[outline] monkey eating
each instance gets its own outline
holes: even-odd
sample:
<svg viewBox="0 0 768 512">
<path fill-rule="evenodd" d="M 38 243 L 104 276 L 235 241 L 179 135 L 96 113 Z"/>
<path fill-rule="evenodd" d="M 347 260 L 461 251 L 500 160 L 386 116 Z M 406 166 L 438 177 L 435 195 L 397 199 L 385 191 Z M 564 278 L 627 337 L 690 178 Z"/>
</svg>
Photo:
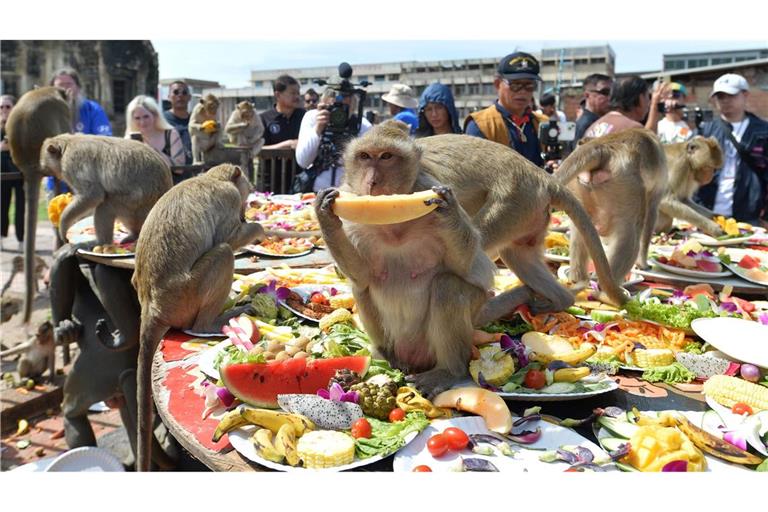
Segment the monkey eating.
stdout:
<svg viewBox="0 0 768 512">
<path fill-rule="evenodd" d="M 264 238 L 264 232 L 260 224 L 245 222 L 244 212 L 250 185 L 238 166 L 222 164 L 201 175 L 177 184 L 157 202 L 147 218 L 137 243 L 134 274 L 132 279 L 141 307 L 140 341 L 137 378 L 138 414 L 137 471 L 149 471 L 151 447 L 152 400 L 150 374 L 153 356 L 161 339 L 170 328 L 191 329 L 200 332 L 220 332 L 221 327 L 229 318 L 251 310 L 251 305 L 221 313 L 230 290 L 234 268 L 234 249 Z"/>
<path fill-rule="evenodd" d="M 656 232 L 666 232 L 671 229 L 674 217 L 685 220 L 711 236 L 723 235 L 723 229 L 712 219 L 716 214 L 705 207 L 694 202 L 691 198 L 698 188 L 711 182 L 715 170 L 723 166 L 723 153 L 715 137 L 706 138 L 697 136 L 689 141 L 663 146 L 666 155 L 668 171 L 668 182 L 666 192 L 659 207 L 659 214 L 654 230 Z"/>
<path fill-rule="evenodd" d="M 206 156 L 207 153 L 218 148 L 223 148 L 223 142 L 221 138 L 221 132 L 218 121 L 216 120 L 219 106 L 219 101 L 213 94 L 208 94 L 203 98 L 201 98 L 199 103 L 195 105 L 190 116 L 189 127 L 192 143 L 193 163 L 196 164 L 204 163 L 209 160 Z"/>
<path fill-rule="evenodd" d="M 344 154 L 345 177 L 340 189 L 331 188 L 320 191 L 315 202 L 315 208 L 324 239 L 338 267 L 351 283 L 360 316 L 376 350 L 394 366 L 412 375 L 415 385 L 429 397 L 448 388 L 467 375 L 474 326 L 487 323 L 498 312 L 507 313 L 530 297 L 526 287 L 486 300 L 493 283 L 494 265 L 482 250 L 478 233 L 450 189 L 422 171 L 420 151 L 409 137 L 409 126 L 398 121 L 390 121 L 375 127 L 361 137 L 350 142 Z M 393 224 L 362 224 L 341 220 L 334 212 L 334 203 L 342 191 L 367 196 L 407 194 L 432 189 L 439 198 L 425 200 L 439 205 L 436 209 L 417 219 Z"/>
<path fill-rule="evenodd" d="M 591 217 L 597 231 L 606 241 L 609 263 L 615 280 L 620 283 L 636 263 L 639 268 L 647 269 L 648 250 L 662 197 L 667 184 L 667 168 L 665 154 L 656 136 L 644 128 L 636 128 L 608 134 L 591 140 L 580 146 L 563 161 L 554 177 L 573 192 Z M 578 230 L 571 230 L 569 279 L 577 283 L 586 281 L 588 277 L 587 265 L 588 261 L 584 238 Z"/>
<path fill-rule="evenodd" d="M 43 171 L 65 181 L 75 193 L 74 198 L 66 207 L 61 215 L 59 230 L 61 238 L 66 240 L 67 231 L 74 223 L 93 212 L 97 245 L 113 244 L 114 220 L 119 219 L 131 233 L 125 241 L 131 241 L 137 238 L 145 219 L 153 205 L 173 185 L 170 169 L 160 155 L 148 145 L 133 140 L 102 136 L 64 134 L 44 140 L 40 154 L 40 166 Z"/>
<path fill-rule="evenodd" d="M 263 132 L 264 134 L 264 127 L 260 117 L 256 112 L 252 104 L 247 101 L 243 101 L 237 104 L 236 108 L 230 116 L 224 131 L 228 134 L 230 143 L 249 147 L 254 155 L 259 152 L 264 143 Z"/>
<path fill-rule="evenodd" d="M 26 195 L 25 214 L 24 264 L 25 286 L 23 322 L 28 323 L 31 316 L 35 284 L 34 261 L 36 233 L 41 178 L 44 174 L 40 167 L 40 150 L 45 139 L 69 131 L 71 124 L 71 109 L 64 90 L 56 87 L 43 87 L 25 93 L 12 110 L 6 123 L 6 129 L 12 159 L 24 174 Z"/>
<path fill-rule="evenodd" d="M 561 311 L 574 303 L 573 293 L 560 285 L 543 259 L 544 245 L 551 207 L 565 210 L 578 230 L 586 241 L 588 250 L 594 261 L 601 290 L 600 300 L 618 305 L 626 301 L 626 292 L 614 281 L 598 235 L 588 216 L 572 193 L 514 150 L 488 140 L 464 135 L 447 134 L 418 139 L 415 144 L 422 150 L 422 164 L 424 171 L 453 189 L 460 204 L 469 215 L 480 234 L 481 246 L 486 253 L 493 258 L 500 256 L 505 265 L 536 294 L 531 305 L 534 312 Z"/>
</svg>

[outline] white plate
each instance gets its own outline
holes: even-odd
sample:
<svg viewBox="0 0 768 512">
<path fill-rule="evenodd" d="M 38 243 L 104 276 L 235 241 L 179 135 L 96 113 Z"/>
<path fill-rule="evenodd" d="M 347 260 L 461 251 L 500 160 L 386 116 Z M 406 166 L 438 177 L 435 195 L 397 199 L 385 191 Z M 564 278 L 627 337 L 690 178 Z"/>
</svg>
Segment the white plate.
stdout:
<svg viewBox="0 0 768 512">
<path fill-rule="evenodd" d="M 746 270 L 736 264 L 726 264 L 726 267 L 730 269 L 734 274 L 740 278 L 753 283 L 764 286 L 768 287 L 768 280 L 761 281 L 752 278 L 746 275 Z"/>
<path fill-rule="evenodd" d="M 372 464 L 393 454 L 384 456 L 378 455 L 363 459 L 356 458 L 352 463 L 330 468 L 315 468 L 309 469 L 302 467 L 296 467 L 267 460 L 259 456 L 250 437 L 256 426 L 251 425 L 242 427 L 228 433 L 228 437 L 229 441 L 236 451 L 246 458 L 263 466 L 280 471 L 289 472 L 319 471 L 324 472 L 338 472 Z M 403 449 L 417 437 L 418 432 L 413 432 L 406 437 Z"/>
<path fill-rule="evenodd" d="M 630 278 L 622 284 L 626 287 L 638 284 L 644 281 L 644 277 L 634 271 L 630 273 Z M 561 265 L 557 273 L 558 278 L 562 280 L 568 280 L 568 271 L 570 267 L 569 265 Z M 593 274 L 589 276 L 592 280 L 597 278 Z"/>
<path fill-rule="evenodd" d="M 33 461 L 14 468 L 9 471 L 24 472 L 22 473 L 31 472 L 42 472 L 46 471 L 49 465 L 55 460 L 56 460 L 57 456 L 50 456 Z"/>
<path fill-rule="evenodd" d="M 59 456 L 47 467 L 46 472 L 124 472 L 125 469 L 120 461 L 109 451 L 101 448 L 88 446 L 73 449 L 63 453 Z"/>
<path fill-rule="evenodd" d="M 708 343 L 727 355 L 741 361 L 753 364 L 768 369 L 768 327 L 758 322 L 730 317 L 717 317 L 715 318 L 700 318 L 692 321 L 691 326 L 695 333 Z"/>
<path fill-rule="evenodd" d="M 593 391 L 574 393 L 555 394 L 549 393 L 530 393 L 496 392 L 501 397 L 510 400 L 517 400 L 539 402 L 569 401 L 587 398 L 611 392 L 619 387 L 617 383 L 608 376 L 602 382 L 606 382 L 610 385 L 607 388 Z"/>
<path fill-rule="evenodd" d="M 719 473 L 725 471 L 751 471 L 742 465 L 729 463 L 723 460 L 708 454 L 702 451 L 706 460 L 707 464 L 706 472 L 715 472 Z M 703 412 L 699 411 L 678 411 L 686 417 L 697 426 L 701 427 Z M 598 440 L 608 437 L 616 437 L 611 433 L 601 427 L 600 427 L 597 433 Z"/>
<path fill-rule="evenodd" d="M 88 250 L 79 247 L 77 253 L 81 254 L 99 257 L 104 258 L 132 258 L 136 256 L 136 252 L 132 252 L 117 254 L 118 253 L 113 254 L 107 253 L 98 253 Z"/>
<path fill-rule="evenodd" d="M 201 352 L 197 360 L 199 370 L 205 374 L 217 380 L 221 379 L 219 372 L 214 366 L 214 362 L 218 354 L 232 344 L 230 339 L 227 339 L 214 346 Z"/>
<path fill-rule="evenodd" d="M 703 233 L 695 232 L 690 235 L 690 238 L 696 239 L 701 245 L 712 246 L 726 246 L 739 245 L 745 243 L 751 239 L 753 235 L 723 240 L 719 240 Z"/>
<path fill-rule="evenodd" d="M 190 330 L 186 330 L 182 329 L 182 332 L 196 338 L 207 338 L 222 337 L 226 337 L 226 335 L 222 333 L 205 333 L 197 332 Z"/>
<path fill-rule="evenodd" d="M 352 292 L 347 286 L 341 285 L 323 285 L 317 284 L 315 285 L 309 284 L 307 285 L 298 285 L 290 289 L 298 294 L 306 301 L 314 291 L 328 291 L 332 288 L 334 288 L 340 293 L 346 294 Z M 305 315 L 290 306 L 285 301 L 279 300 L 279 304 L 283 306 L 297 316 L 304 319 L 315 323 L 319 323 L 319 320 Z"/>
<path fill-rule="evenodd" d="M 302 252 L 291 254 L 277 254 L 267 251 L 263 246 L 252 244 L 248 244 L 242 248 L 248 251 L 259 255 L 277 258 L 292 258 L 304 256 L 312 252 L 314 247 Z"/>
<path fill-rule="evenodd" d="M 721 272 L 706 272 L 704 271 L 687 269 L 662 263 L 654 258 L 649 258 L 649 263 L 669 272 L 689 277 L 712 278 L 716 278 L 729 276 L 733 273 L 729 270 L 725 270 Z"/>
<path fill-rule="evenodd" d="M 555 450 L 564 445 L 578 445 L 589 449 L 596 455 L 605 453 L 600 447 L 572 430 L 542 420 L 527 423 L 519 429 L 534 430 L 539 426 L 543 432 L 539 440 L 529 445 L 519 445 L 510 443 L 514 450 L 519 450 L 514 457 L 498 454 L 491 456 L 477 454 L 468 449 L 457 452 L 451 451 L 435 459 L 425 447 L 429 438 L 451 426 L 460 428 L 468 434 L 491 434 L 480 416 L 466 416 L 432 421 L 431 425 L 422 431 L 413 442 L 402 448 L 396 453 L 393 463 L 393 472 L 412 472 L 413 468 L 419 465 L 427 465 L 435 472 L 448 472 L 457 465 L 459 455 L 463 458 L 478 458 L 490 461 L 502 472 L 561 473 L 570 466 L 563 462 L 546 463 L 539 460 L 542 449 Z M 609 471 L 618 470 L 614 464 L 604 466 Z M 527 450 L 523 446 L 529 446 L 536 449 Z"/>
<path fill-rule="evenodd" d="M 561 255 L 553 254 L 549 253 L 545 251 L 544 256 L 546 260 L 555 262 L 568 263 L 570 262 L 570 257 Z"/>
</svg>

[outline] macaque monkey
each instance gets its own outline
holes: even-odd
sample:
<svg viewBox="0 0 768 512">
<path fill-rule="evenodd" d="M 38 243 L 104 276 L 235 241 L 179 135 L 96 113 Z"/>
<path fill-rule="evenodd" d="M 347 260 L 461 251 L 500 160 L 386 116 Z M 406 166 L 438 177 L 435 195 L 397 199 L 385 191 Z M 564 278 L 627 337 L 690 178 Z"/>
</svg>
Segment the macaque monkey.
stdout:
<svg viewBox="0 0 768 512">
<path fill-rule="evenodd" d="M 23 95 L 11 112 L 5 126 L 12 159 L 24 175 L 26 192 L 24 258 L 25 288 L 23 318 L 23 323 L 28 323 L 31 316 L 35 285 L 34 259 L 39 196 L 41 179 L 44 174 L 40 167 L 40 150 L 45 139 L 59 134 L 69 132 L 71 125 L 71 110 L 65 90 L 54 87 L 43 87 L 28 92 Z"/>
<path fill-rule="evenodd" d="M 16 275 L 23 272 L 24 268 L 24 259 L 22 255 L 17 255 L 12 260 L 12 268 L 11 273 L 8 277 L 0 293 L 0 295 L 4 295 L 7 290 L 11 285 Z M 34 273 L 35 277 L 34 282 L 34 291 L 39 292 L 38 280 L 44 280 L 46 271 L 48 267 L 47 263 L 40 257 L 35 255 L 34 260 Z"/>
<path fill-rule="evenodd" d="M 264 127 L 260 117 L 256 112 L 252 104 L 246 101 L 239 102 L 236 108 L 232 113 L 226 125 L 225 132 L 228 134 L 230 143 L 242 146 L 250 147 L 254 155 L 259 152 L 264 143 L 263 132 L 264 134 Z"/>
<path fill-rule="evenodd" d="M 219 105 L 219 101 L 213 94 L 208 94 L 193 108 L 188 126 L 192 142 L 193 163 L 198 164 L 206 162 L 206 153 L 217 148 L 223 147 L 222 134 L 217 118 Z"/>
<path fill-rule="evenodd" d="M 659 215 L 654 230 L 666 232 L 671 229 L 674 217 L 685 220 L 711 236 L 718 236 L 723 234 L 721 227 L 712 220 L 716 213 L 692 201 L 692 196 L 700 186 L 710 183 L 713 178 L 714 170 L 723 166 L 723 153 L 715 137 L 706 138 L 697 136 L 686 142 L 664 145 L 669 175 L 667 189 L 659 208 Z"/>
<path fill-rule="evenodd" d="M 135 240 L 150 210 L 158 199 L 173 186 L 170 168 L 156 151 L 147 145 L 133 140 L 112 137 L 76 134 L 64 134 L 44 140 L 40 155 L 40 167 L 46 173 L 64 181 L 73 189 L 74 197 L 62 212 L 59 228 L 60 237 L 65 240 L 68 229 L 75 223 L 93 212 L 97 245 L 112 244 L 115 219 L 121 220 L 130 233 L 129 240 Z"/>
<path fill-rule="evenodd" d="M 667 167 L 664 151 L 657 137 L 645 128 L 636 128 L 601 136 L 581 145 L 563 161 L 554 178 L 571 190 L 576 195 L 591 218 L 598 233 L 605 241 L 612 274 L 617 283 L 621 282 L 636 263 L 639 268 L 648 268 L 648 250 L 662 197 L 667 184 Z M 578 230 L 571 230 L 569 279 L 575 283 L 584 282 L 588 279 L 587 265 L 588 257 L 582 235 Z"/>
<path fill-rule="evenodd" d="M 53 332 L 53 327 L 50 321 L 44 321 L 38 328 L 35 336 L 28 341 L 0 353 L 0 357 L 4 358 L 16 354 L 23 353 L 17 364 L 17 371 L 20 378 L 27 378 L 36 379 L 42 376 L 47 368 L 49 371 L 49 379 L 53 381 L 55 374 L 55 346 Z"/>
<path fill-rule="evenodd" d="M 360 316 L 376 350 L 395 367 L 410 373 L 416 386 L 429 397 L 450 386 L 467 375 L 474 325 L 487 323 L 499 308 L 504 315 L 529 298 L 527 289 L 493 298 L 490 313 L 485 306 L 493 283 L 494 265 L 482 250 L 477 232 L 450 189 L 422 171 L 420 151 L 409 136 L 409 126 L 397 121 L 390 121 L 377 126 L 361 137 L 350 142 L 344 153 L 345 177 L 340 189 L 329 188 L 318 193 L 315 208 L 326 245 L 342 273 L 350 280 Z M 420 218 L 407 222 L 385 225 L 365 225 L 341 220 L 333 211 L 334 202 L 341 191 L 364 195 L 406 194 L 430 189 L 437 193 L 440 198 L 426 201 L 438 204 L 437 209 Z M 507 302 L 507 307 L 499 307 L 499 300 Z"/>
<path fill-rule="evenodd" d="M 534 312 L 561 311 L 574 303 L 573 293 L 560 285 L 546 264 L 543 255 L 551 206 L 565 210 L 573 221 L 575 228 L 585 236 L 590 254 L 594 260 L 599 282 L 602 289 L 601 300 L 618 305 L 626 301 L 626 292 L 614 282 L 599 238 L 589 218 L 573 194 L 532 163 L 510 148 L 484 139 L 463 135 L 447 134 L 418 139 L 415 144 L 422 150 L 422 164 L 424 171 L 453 189 L 460 204 L 469 215 L 480 234 L 482 249 L 493 259 L 499 257 L 535 294 L 531 306 Z"/>
<path fill-rule="evenodd" d="M 233 250 L 264 238 L 264 232 L 260 224 L 244 222 L 245 203 L 251 187 L 239 167 L 224 163 L 201 175 L 177 184 L 158 201 L 147 218 L 137 243 L 134 275 L 132 279 L 141 307 L 137 384 L 138 388 L 138 430 L 137 471 L 149 471 L 152 413 L 151 376 L 150 372 L 155 349 L 169 328 L 190 329 L 200 332 L 218 332 L 229 318 L 253 309 L 247 306 L 221 313 L 230 290 L 234 269 Z"/>
</svg>

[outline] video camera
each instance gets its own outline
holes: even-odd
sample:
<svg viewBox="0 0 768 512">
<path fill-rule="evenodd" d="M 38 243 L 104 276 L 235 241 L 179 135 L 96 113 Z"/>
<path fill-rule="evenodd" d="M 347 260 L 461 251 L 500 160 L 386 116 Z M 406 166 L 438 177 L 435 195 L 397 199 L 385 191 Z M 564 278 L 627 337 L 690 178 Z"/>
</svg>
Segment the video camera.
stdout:
<svg viewBox="0 0 768 512">
<path fill-rule="evenodd" d="M 545 161 L 561 160 L 572 149 L 571 144 L 575 139 L 576 124 L 573 122 L 559 123 L 557 119 L 551 118 L 548 123 L 542 123 L 539 128 L 539 139 L 544 149 L 543 153 L 543 157 Z M 552 172 L 549 168 L 547 172 Z"/>
<path fill-rule="evenodd" d="M 356 84 L 350 81 L 353 71 L 351 66 L 343 61 L 338 67 L 339 78 L 338 83 L 324 80 L 315 80 L 316 84 L 335 90 L 337 93 L 333 104 L 326 107 L 330 114 L 329 121 L 323 133 L 317 157 L 311 166 L 321 170 L 339 167 L 344 143 L 359 133 L 363 117 L 364 102 L 367 94 L 363 88 L 369 86 L 370 82 L 363 80 Z M 351 96 L 358 96 L 357 112 L 350 113 L 350 106 L 342 100 Z"/>
</svg>

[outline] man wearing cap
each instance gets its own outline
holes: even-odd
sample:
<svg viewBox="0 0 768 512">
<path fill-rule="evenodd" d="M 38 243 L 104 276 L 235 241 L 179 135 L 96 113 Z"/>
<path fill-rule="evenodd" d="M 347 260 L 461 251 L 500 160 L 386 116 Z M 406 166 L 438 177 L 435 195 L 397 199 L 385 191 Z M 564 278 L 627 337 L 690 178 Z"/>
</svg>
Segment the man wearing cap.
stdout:
<svg viewBox="0 0 768 512">
<path fill-rule="evenodd" d="M 537 84 L 541 79 L 539 75 L 539 64 L 532 55 L 522 52 L 515 52 L 505 57 L 500 61 L 494 80 L 494 85 L 498 96 L 494 105 L 469 115 L 465 122 L 465 134 L 485 138 L 508 146 L 515 150 L 536 165 L 542 168 L 543 162 L 538 137 L 538 121 L 530 107 Z"/>
<path fill-rule="evenodd" d="M 734 218 L 739 221 L 757 224 L 765 206 L 766 194 L 766 182 L 768 178 L 768 163 L 765 152 L 768 147 L 768 123 L 746 110 L 746 104 L 749 94 L 749 85 L 743 76 L 736 74 L 725 74 L 716 80 L 710 97 L 719 113 L 718 117 L 702 125 L 701 134 L 706 137 L 712 136 L 717 139 L 724 153 L 724 163 L 722 168 L 716 170 L 712 182 L 700 188 L 695 199 L 701 204 L 712 210 L 717 214 Z"/>
<path fill-rule="evenodd" d="M 683 118 L 683 111 L 687 94 L 687 90 L 684 85 L 673 81 L 670 85 L 671 97 L 664 102 L 665 117 L 658 122 L 657 133 L 662 144 L 668 144 L 684 142 L 693 137 L 693 133 L 688 124 Z"/>
<path fill-rule="evenodd" d="M 414 135 L 418 126 L 418 117 L 415 110 L 418 106 L 418 102 L 412 90 L 409 86 L 402 84 L 394 84 L 388 93 L 382 96 L 382 100 L 388 104 L 390 115 L 392 115 L 394 120 L 402 121 L 410 126 L 410 134 Z"/>
</svg>

